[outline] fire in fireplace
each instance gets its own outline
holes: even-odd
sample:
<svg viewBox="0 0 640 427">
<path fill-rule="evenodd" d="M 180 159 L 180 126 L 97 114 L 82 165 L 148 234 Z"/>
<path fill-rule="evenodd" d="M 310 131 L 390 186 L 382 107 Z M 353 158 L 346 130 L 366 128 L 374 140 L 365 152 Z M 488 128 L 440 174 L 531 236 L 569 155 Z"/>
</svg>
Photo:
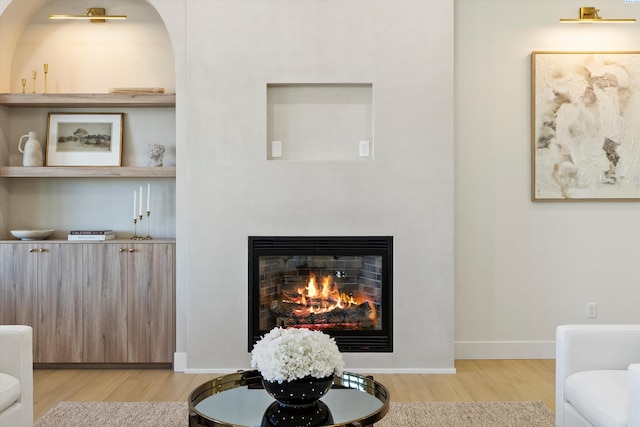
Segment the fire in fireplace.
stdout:
<svg viewBox="0 0 640 427">
<path fill-rule="evenodd" d="M 375 327 L 377 317 L 375 299 L 357 291 L 348 291 L 347 286 L 338 286 L 330 274 L 322 278 L 322 284 L 318 283 L 314 272 L 310 271 L 306 286 L 286 286 L 272 299 L 271 310 L 276 316 L 276 326 L 287 327 L 303 327 L 320 330 L 338 328 L 349 330 L 367 330 Z M 339 278 L 348 277 L 346 271 L 340 271 L 336 270 L 335 275 Z M 308 265 L 305 259 L 302 264 Z"/>
<path fill-rule="evenodd" d="M 249 239 L 249 351 L 261 336 L 276 326 L 306 328 L 324 331 L 334 337 L 341 351 L 362 352 L 392 352 L 392 237 L 251 237 Z"/>
</svg>

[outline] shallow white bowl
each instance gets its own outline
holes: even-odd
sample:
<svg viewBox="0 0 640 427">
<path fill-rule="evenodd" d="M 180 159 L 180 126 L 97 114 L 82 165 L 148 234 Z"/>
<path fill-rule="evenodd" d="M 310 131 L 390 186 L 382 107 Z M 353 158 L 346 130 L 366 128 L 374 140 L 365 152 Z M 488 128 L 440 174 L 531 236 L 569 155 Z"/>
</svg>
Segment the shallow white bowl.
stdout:
<svg viewBox="0 0 640 427">
<path fill-rule="evenodd" d="M 18 238 L 22 240 L 42 240 L 47 238 L 53 233 L 54 229 L 42 229 L 38 230 L 12 230 L 10 231 L 13 236 Z"/>
</svg>

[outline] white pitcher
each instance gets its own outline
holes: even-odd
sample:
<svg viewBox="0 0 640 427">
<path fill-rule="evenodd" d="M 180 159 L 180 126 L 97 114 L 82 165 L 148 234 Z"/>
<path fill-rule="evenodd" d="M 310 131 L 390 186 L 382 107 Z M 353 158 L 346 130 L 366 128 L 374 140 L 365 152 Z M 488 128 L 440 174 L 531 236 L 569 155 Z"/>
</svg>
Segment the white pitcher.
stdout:
<svg viewBox="0 0 640 427">
<path fill-rule="evenodd" d="M 26 135 L 21 136 L 19 141 L 18 148 L 20 152 L 24 154 L 23 159 L 23 166 L 28 167 L 32 167 L 43 166 L 43 154 L 42 147 L 37 137 L 36 132 L 31 131 Z M 24 146 L 24 150 L 22 147 L 24 138 L 28 138 Z"/>
</svg>

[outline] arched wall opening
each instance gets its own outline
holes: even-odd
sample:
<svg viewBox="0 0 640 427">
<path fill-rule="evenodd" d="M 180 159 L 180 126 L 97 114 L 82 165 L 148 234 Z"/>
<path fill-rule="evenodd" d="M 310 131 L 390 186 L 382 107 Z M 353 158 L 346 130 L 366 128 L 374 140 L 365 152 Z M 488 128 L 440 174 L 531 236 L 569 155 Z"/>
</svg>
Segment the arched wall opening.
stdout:
<svg viewBox="0 0 640 427">
<path fill-rule="evenodd" d="M 177 63 L 184 62 L 176 57 L 182 55 L 183 30 L 174 25 L 172 34 L 166 24 L 181 14 L 185 7 L 184 2 L 168 2 L 149 0 L 111 0 L 102 5 L 86 0 L 0 0 L 0 93 L 22 93 L 22 78 L 28 80 L 24 92 L 31 93 L 34 87 L 32 72 L 36 71 L 35 93 L 44 93 L 44 64 L 48 64 L 47 93 L 105 93 L 114 88 L 163 88 L 166 93 L 178 93 L 176 75 Z M 131 109 L 115 107 L 111 110 L 122 111 L 136 119 L 138 131 L 133 129 L 133 120 L 125 122 L 125 138 L 123 150 L 123 166 L 146 166 L 146 141 L 166 144 L 165 166 L 176 166 L 176 149 L 179 133 L 184 133 L 184 115 L 179 108 L 145 108 Z M 0 179 L 0 234 L 7 234 L 20 209 L 21 200 L 36 187 L 39 193 L 45 192 L 47 200 L 73 198 L 77 201 L 87 197 L 96 197 L 96 186 L 113 186 L 116 201 L 103 199 L 106 217 L 110 216 L 109 208 L 118 212 L 125 209 L 118 197 L 129 194 L 128 185 L 148 182 L 146 178 L 120 179 L 113 181 L 88 178 L 77 193 L 66 195 L 70 191 L 57 189 L 61 194 L 46 193 L 51 185 L 69 186 L 71 179 L 53 179 L 54 185 L 42 180 Z M 37 130 L 44 146 L 47 111 L 57 111 L 61 108 L 39 108 L 24 119 L 21 109 L 0 106 L 0 166 L 21 166 L 21 155 L 17 149 L 17 138 L 27 130 Z M 153 225 L 160 237 L 176 238 L 176 212 L 176 179 L 160 179 L 157 187 L 162 193 L 162 199 L 167 201 L 167 212 L 162 219 L 156 215 Z M 96 23 L 85 21 L 53 21 L 48 18 L 49 14 L 83 14 L 88 7 L 105 6 L 107 14 L 127 14 L 127 20 Z M 89 107 L 75 110 L 86 111 L 106 110 L 102 108 Z M 184 335 L 177 327 L 178 343 Z M 128 219 L 125 227 L 116 227 L 129 230 Z M 60 229 L 68 228 L 68 224 L 61 224 Z M 178 318 L 184 310 L 178 309 Z M 176 344 L 183 349 L 185 344 Z"/>
<path fill-rule="evenodd" d="M 52 93 L 106 93 L 112 88 L 129 87 L 147 88 L 160 87 L 169 93 L 175 92 L 175 67 L 173 51 L 167 30 L 159 14 L 153 6 L 144 0 L 113 0 L 108 3 L 107 13 L 128 15 L 126 20 L 97 23 L 75 20 L 61 21 L 48 19 L 49 14 L 82 14 L 96 2 L 84 0 L 71 2 L 63 0 L 40 1 L 35 0 L 27 2 L 14 1 L 7 5 L 0 17 L 0 41 L 2 49 L 0 56 L 0 92 L 21 93 L 21 78 L 27 78 L 27 90 L 32 91 L 32 72 L 36 70 L 36 93 L 43 93 L 44 72 L 43 64 L 49 64 L 47 92 Z"/>
</svg>

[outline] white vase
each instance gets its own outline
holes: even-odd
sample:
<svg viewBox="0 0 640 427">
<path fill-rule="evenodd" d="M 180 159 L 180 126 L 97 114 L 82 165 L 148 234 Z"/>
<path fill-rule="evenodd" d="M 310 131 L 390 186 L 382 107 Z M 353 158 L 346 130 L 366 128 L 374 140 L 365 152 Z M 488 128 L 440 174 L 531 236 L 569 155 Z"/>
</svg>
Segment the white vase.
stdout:
<svg viewBox="0 0 640 427">
<path fill-rule="evenodd" d="M 34 167 L 43 166 L 43 154 L 42 147 L 37 137 L 37 133 L 32 131 L 25 135 L 21 136 L 19 141 L 18 148 L 21 153 L 23 153 L 23 166 L 28 167 Z M 26 137 L 27 139 L 24 145 L 24 149 L 22 148 L 23 142 Z"/>
</svg>

